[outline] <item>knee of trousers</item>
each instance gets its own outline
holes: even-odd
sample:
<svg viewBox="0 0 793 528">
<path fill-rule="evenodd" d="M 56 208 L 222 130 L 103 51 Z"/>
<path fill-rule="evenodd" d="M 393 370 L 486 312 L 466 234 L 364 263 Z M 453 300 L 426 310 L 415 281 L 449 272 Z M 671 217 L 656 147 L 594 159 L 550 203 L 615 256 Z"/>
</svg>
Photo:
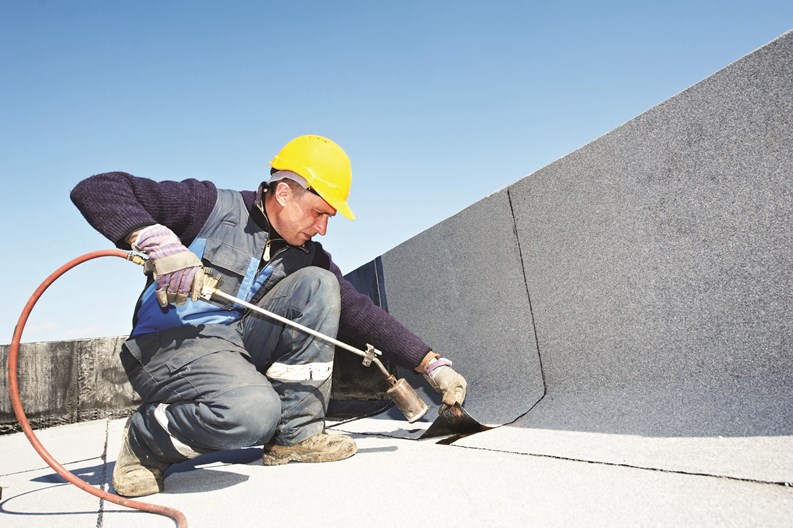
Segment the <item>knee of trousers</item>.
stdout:
<svg viewBox="0 0 793 528">
<path fill-rule="evenodd" d="M 340 289 L 338 280 L 332 272 L 321 268 L 312 266 L 298 270 L 290 278 L 295 281 L 295 297 L 303 299 L 307 308 L 316 309 L 321 308 L 329 316 L 338 317 L 340 310 Z"/>
<path fill-rule="evenodd" d="M 270 386 L 254 385 L 234 389 L 219 396 L 208 408 L 208 416 L 204 416 L 204 422 L 217 432 L 219 445 L 215 446 L 218 450 L 250 446 L 265 441 L 274 435 L 281 418 L 281 402 L 277 392 Z"/>
</svg>

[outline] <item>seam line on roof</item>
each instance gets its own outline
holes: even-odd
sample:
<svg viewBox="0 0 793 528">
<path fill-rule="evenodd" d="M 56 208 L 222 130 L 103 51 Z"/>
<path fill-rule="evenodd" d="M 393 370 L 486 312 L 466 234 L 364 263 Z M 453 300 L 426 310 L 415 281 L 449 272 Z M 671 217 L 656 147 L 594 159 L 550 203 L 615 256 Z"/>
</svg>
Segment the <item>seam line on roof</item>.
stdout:
<svg viewBox="0 0 793 528">
<path fill-rule="evenodd" d="M 10 476 L 36 472 L 43 470 L 51 469 L 50 465 L 44 465 L 38 467 L 5 473 L 0 474 L 0 477 Z M 62 463 L 65 465 L 81 463 L 85 462 L 89 462 L 96 459 L 98 457 L 89 457 L 89 458 L 74 460 L 70 460 Z"/>
<path fill-rule="evenodd" d="M 756 479 L 711 473 L 667 469 L 658 467 L 643 466 L 621 463 L 591 460 L 547 454 L 518 452 L 500 449 L 452 444 L 456 447 L 462 448 L 513 454 L 542 458 L 547 458 L 557 460 L 607 466 L 658 472 L 691 476 L 698 476 L 731 480 L 735 481 L 759 484 L 783 486 L 788 488 L 793 487 L 793 482 L 765 480 Z"/>
<path fill-rule="evenodd" d="M 101 454 L 102 467 L 102 471 L 100 487 L 102 490 L 107 492 L 109 490 L 107 457 L 108 449 L 109 430 L 110 420 L 106 418 L 105 423 L 105 438 L 102 455 Z M 104 524 L 104 510 L 105 502 L 104 498 L 100 497 L 99 502 L 97 521 L 96 528 L 103 528 Z"/>
<path fill-rule="evenodd" d="M 543 366 L 542 354 L 540 348 L 535 320 L 532 306 L 531 297 L 522 249 L 518 232 L 513 203 L 511 193 L 509 187 L 506 190 L 512 223 L 513 232 L 516 241 L 523 279 L 525 289 L 529 306 L 529 312 L 540 368 L 540 372 L 543 385 L 543 393 L 541 398 L 534 405 L 544 398 L 547 393 L 546 379 Z"/>
</svg>

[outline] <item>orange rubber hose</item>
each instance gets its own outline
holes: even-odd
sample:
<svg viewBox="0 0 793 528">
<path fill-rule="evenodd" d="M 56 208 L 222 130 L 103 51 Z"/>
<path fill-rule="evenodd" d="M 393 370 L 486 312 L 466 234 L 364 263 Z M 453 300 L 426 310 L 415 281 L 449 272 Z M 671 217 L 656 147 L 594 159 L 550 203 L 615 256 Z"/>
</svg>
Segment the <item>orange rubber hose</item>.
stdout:
<svg viewBox="0 0 793 528">
<path fill-rule="evenodd" d="M 43 446 L 34 433 L 25 414 L 20 400 L 17 374 L 18 352 L 23 330 L 29 316 L 36 303 L 47 288 L 64 273 L 78 265 L 92 259 L 109 256 L 120 257 L 130 261 L 131 253 L 120 250 L 111 249 L 90 252 L 76 258 L 62 266 L 53 273 L 38 287 L 25 306 L 16 325 L 9 351 L 8 374 L 10 397 L 15 415 L 31 445 L 44 460 L 58 475 L 79 488 L 97 497 L 119 505 L 172 518 L 176 523 L 178 528 L 187 528 L 187 520 L 183 513 L 173 508 L 141 502 L 124 498 L 97 488 L 84 481 L 63 467 Z"/>
</svg>

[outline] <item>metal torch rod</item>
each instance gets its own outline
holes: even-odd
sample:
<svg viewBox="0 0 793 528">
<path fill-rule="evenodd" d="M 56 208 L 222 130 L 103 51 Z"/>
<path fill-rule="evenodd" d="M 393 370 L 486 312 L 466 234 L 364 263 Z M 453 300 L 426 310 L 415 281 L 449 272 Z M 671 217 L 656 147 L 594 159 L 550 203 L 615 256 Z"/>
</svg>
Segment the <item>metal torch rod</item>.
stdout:
<svg viewBox="0 0 793 528">
<path fill-rule="evenodd" d="M 375 355 L 381 355 L 380 351 L 374 348 L 369 345 L 369 353 L 342 342 L 336 339 L 284 317 L 255 305 L 235 297 L 215 288 L 211 288 L 211 292 L 206 291 L 209 289 L 205 286 L 201 296 L 208 299 L 207 295 L 224 299 L 242 306 L 270 318 L 285 324 L 347 350 L 362 357 L 367 361 L 374 362 L 386 377 L 390 377 L 391 373 L 387 370 Z"/>
</svg>

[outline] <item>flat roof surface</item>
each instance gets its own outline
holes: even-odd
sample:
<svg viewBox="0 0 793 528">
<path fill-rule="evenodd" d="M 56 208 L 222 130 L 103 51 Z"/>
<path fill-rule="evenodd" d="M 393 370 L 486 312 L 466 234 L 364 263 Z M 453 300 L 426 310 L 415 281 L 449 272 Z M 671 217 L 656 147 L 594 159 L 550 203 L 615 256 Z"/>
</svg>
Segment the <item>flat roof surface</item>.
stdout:
<svg viewBox="0 0 793 528">
<path fill-rule="evenodd" d="M 259 448 L 221 452 L 173 466 L 166 475 L 166 492 L 139 500 L 182 510 L 190 527 L 285 525 L 292 527 L 339 526 L 348 527 L 469 526 L 784 526 L 793 518 L 793 488 L 782 484 L 651 468 L 571 458 L 563 441 L 556 456 L 547 438 L 540 444 L 541 430 L 504 426 L 443 445 L 438 439 L 410 439 L 411 425 L 406 422 L 369 418 L 328 426 L 332 429 L 352 430 L 360 451 L 350 459 L 332 463 L 263 467 Z M 103 501 L 62 480 L 33 449 L 23 433 L 0 436 L 2 500 L 0 504 L 0 524 L 5 527 L 56 527 L 93 526 L 109 528 L 175 526 L 175 522 L 167 517 L 137 511 Z M 62 426 L 36 431 L 45 448 L 71 471 L 97 488 L 108 489 L 125 419 L 107 419 Z M 625 435 L 597 439 L 601 449 L 605 441 L 612 450 L 636 450 L 637 438 Z M 644 457 L 653 458 L 652 449 L 644 449 Z M 529 454 L 535 446 L 540 454 Z"/>
</svg>

